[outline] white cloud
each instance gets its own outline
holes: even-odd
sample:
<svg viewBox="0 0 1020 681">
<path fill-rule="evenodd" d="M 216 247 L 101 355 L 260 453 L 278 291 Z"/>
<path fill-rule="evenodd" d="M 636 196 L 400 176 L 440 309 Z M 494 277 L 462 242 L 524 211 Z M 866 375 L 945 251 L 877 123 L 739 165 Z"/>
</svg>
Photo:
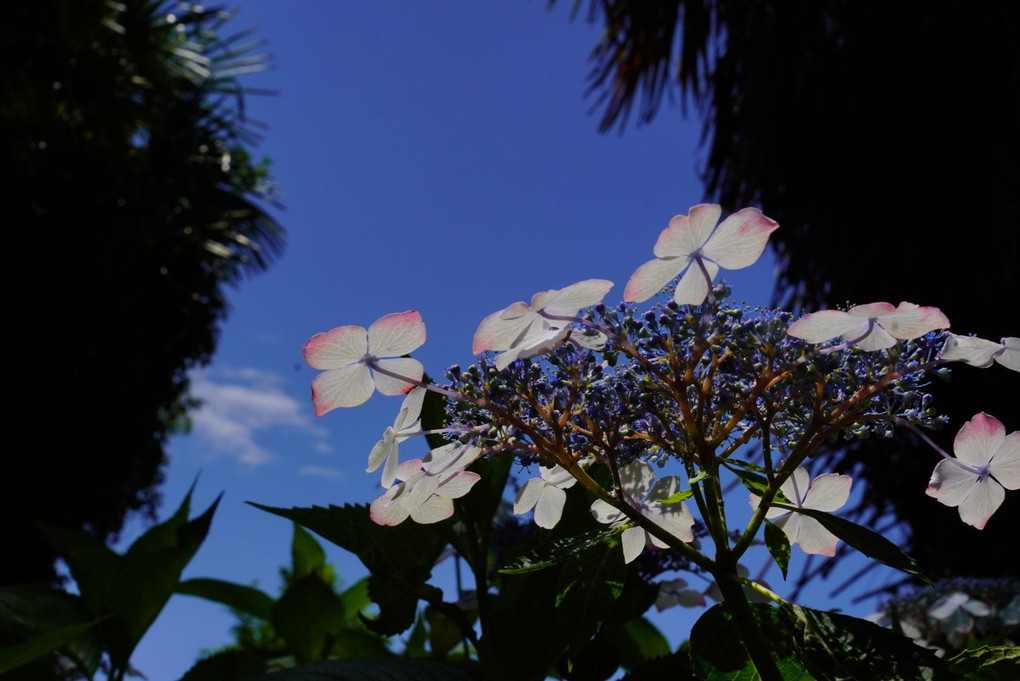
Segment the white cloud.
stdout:
<svg viewBox="0 0 1020 681">
<path fill-rule="evenodd" d="M 203 404 L 192 413 L 193 434 L 216 453 L 232 456 L 240 463 L 256 466 L 275 460 L 275 455 L 259 442 L 259 436 L 279 428 L 287 428 L 298 431 L 311 439 L 310 448 L 325 453 L 330 452 L 326 430 L 312 423 L 310 405 L 298 401 L 280 388 L 280 377 L 272 373 L 250 368 L 218 370 L 216 380 L 207 373 L 200 373 L 192 377 L 192 393 Z"/>
<path fill-rule="evenodd" d="M 347 477 L 346 473 L 338 469 L 319 466 L 308 465 L 299 469 L 298 474 L 304 476 L 310 476 L 328 479 L 345 480 Z"/>
</svg>

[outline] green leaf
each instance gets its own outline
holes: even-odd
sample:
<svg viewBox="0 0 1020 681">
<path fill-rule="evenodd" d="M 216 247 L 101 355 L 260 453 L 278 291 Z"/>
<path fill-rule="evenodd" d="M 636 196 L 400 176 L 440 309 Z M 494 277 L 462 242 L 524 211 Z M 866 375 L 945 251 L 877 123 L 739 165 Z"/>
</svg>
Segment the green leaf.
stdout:
<svg viewBox="0 0 1020 681">
<path fill-rule="evenodd" d="M 606 640 L 611 641 L 613 646 L 617 649 L 621 666 L 628 671 L 633 670 L 648 661 L 670 655 L 671 649 L 669 642 L 659 629 L 643 616 L 628 621 L 622 625 L 618 625 L 606 628 Z"/>
<path fill-rule="evenodd" d="M 765 524 L 764 537 L 767 548 L 781 570 L 784 580 L 787 578 L 788 565 L 791 554 L 791 546 L 788 537 L 785 532 L 769 520 L 764 520 Z"/>
<path fill-rule="evenodd" d="M 423 430 L 427 431 L 444 429 L 447 425 L 448 419 L 446 411 L 446 398 L 439 394 L 432 391 L 426 391 L 420 417 L 420 423 Z M 424 436 L 431 449 L 435 449 L 450 443 L 442 434 L 431 433 Z M 433 382 L 426 373 L 421 380 L 428 385 Z"/>
<path fill-rule="evenodd" d="M 296 580 L 314 572 L 320 572 L 326 567 L 326 555 L 324 550 L 311 534 L 304 530 L 299 524 L 295 522 L 291 549 L 292 559 L 292 579 Z"/>
<path fill-rule="evenodd" d="M 95 618 L 84 600 L 78 596 L 46 585 L 13 585 L 0 587 L 0 622 L 9 637 L 7 642 L 14 642 L 15 638 L 26 639 L 42 633 L 64 629 L 87 623 Z M 60 651 L 72 660 L 87 677 L 92 677 L 99 665 L 104 651 L 97 629 L 93 628 L 68 643 Z"/>
<path fill-rule="evenodd" d="M 1020 647 L 1014 646 L 987 646 L 982 648 L 966 650 L 949 660 L 950 669 L 970 681 L 1015 681 L 1020 675 Z"/>
<path fill-rule="evenodd" d="M 476 677 L 455 666 L 429 660 L 395 658 L 390 659 L 356 660 L 333 660 L 300 666 L 275 672 L 262 677 L 258 681 L 473 681 Z"/>
<path fill-rule="evenodd" d="M 569 660 L 575 660 L 591 636 L 595 634 L 611 612 L 616 601 L 622 593 L 627 571 L 620 552 L 611 550 L 603 545 L 603 551 L 586 551 L 578 553 L 569 561 L 563 563 L 559 581 L 559 592 L 556 598 L 557 615 L 562 621 L 574 623 L 569 630 Z"/>
<path fill-rule="evenodd" d="M 617 544 L 620 527 L 583 533 L 578 535 L 557 538 L 511 561 L 498 571 L 504 574 L 515 574 L 539 571 L 598 548 L 607 546 L 611 547 Z"/>
<path fill-rule="evenodd" d="M 249 681 L 258 677 L 266 671 L 267 663 L 266 655 L 247 650 L 240 650 L 234 649 L 220 652 L 199 661 L 187 671 L 180 681 Z"/>
<path fill-rule="evenodd" d="M 271 621 L 276 631 L 286 642 L 299 663 L 326 660 L 332 642 L 331 637 L 342 629 L 346 621 L 343 604 L 331 587 L 325 584 L 317 574 L 311 573 L 291 583 L 272 608 Z"/>
<path fill-rule="evenodd" d="M 658 502 L 661 504 L 672 504 L 679 503 L 693 497 L 693 489 L 684 489 L 686 490 L 681 490 Z"/>
<path fill-rule="evenodd" d="M 39 634 L 21 643 L 8 647 L 0 648 L 0 673 L 4 673 L 64 647 L 107 618 L 100 618 L 95 620 Z"/>
<path fill-rule="evenodd" d="M 757 681 L 761 678 L 744 648 L 736 625 L 724 604 L 717 604 L 704 613 L 695 624 L 691 632 L 690 649 L 695 672 L 698 678 L 707 681 Z M 773 654 L 777 666 L 785 681 L 810 681 L 811 677 L 797 657 L 793 641 L 779 619 L 778 609 L 767 605 L 752 608 L 755 620 Z"/>
<path fill-rule="evenodd" d="M 764 495 L 768 489 L 768 479 L 763 475 L 744 470 L 730 468 L 731 471 L 750 492 L 760 497 Z M 777 490 L 772 503 L 790 503 L 783 493 Z M 728 461 L 724 463 L 731 464 L 738 463 L 734 461 Z"/>
<path fill-rule="evenodd" d="M 960 678 L 950 670 L 948 663 L 906 637 L 868 621 L 836 613 L 830 613 L 792 605 L 779 610 L 780 625 L 794 639 L 799 658 L 818 681 L 850 681 L 862 679 L 882 679 L 886 681 L 954 681 Z M 751 604 L 758 612 L 762 606 Z"/>
<path fill-rule="evenodd" d="M 222 604 L 233 609 L 269 621 L 274 603 L 274 599 L 257 588 L 212 578 L 196 578 L 182 581 L 174 592 L 194 596 Z"/>
<path fill-rule="evenodd" d="M 933 583 L 921 571 L 917 562 L 892 542 L 876 532 L 831 514 L 816 510 L 791 507 L 791 510 L 802 513 L 818 520 L 825 528 L 852 547 L 876 561 L 920 578 L 929 585 Z"/>
<path fill-rule="evenodd" d="M 425 525 L 409 522 L 393 527 L 379 526 L 371 520 L 367 506 L 359 505 L 281 509 L 248 502 L 252 506 L 296 522 L 323 538 L 355 554 L 372 574 L 367 585 L 370 598 L 380 606 L 379 616 L 365 622 L 372 630 L 384 635 L 398 634 L 413 625 L 419 599 L 435 599 L 438 590 L 426 583 L 430 577 L 433 566 L 450 538 L 449 522 Z"/>
<path fill-rule="evenodd" d="M 344 607 L 345 616 L 348 620 L 355 618 L 359 612 L 365 609 L 371 604 L 371 600 L 368 594 L 368 585 L 369 577 L 364 577 L 338 595 Z"/>
</svg>

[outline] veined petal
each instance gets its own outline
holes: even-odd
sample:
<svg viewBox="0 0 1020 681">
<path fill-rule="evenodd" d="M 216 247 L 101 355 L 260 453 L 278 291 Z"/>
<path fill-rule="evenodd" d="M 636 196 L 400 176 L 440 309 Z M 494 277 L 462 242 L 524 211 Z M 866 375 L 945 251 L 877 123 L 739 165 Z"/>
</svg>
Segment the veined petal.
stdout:
<svg viewBox="0 0 1020 681">
<path fill-rule="evenodd" d="M 624 292 L 624 302 L 642 302 L 650 298 L 659 292 L 689 264 L 690 260 L 687 255 L 683 256 L 652 260 L 645 263 L 636 270 L 629 279 Z"/>
<path fill-rule="evenodd" d="M 316 416 L 321 416 L 335 408 L 359 406 L 370 398 L 375 389 L 370 370 L 362 362 L 322 372 L 312 380 L 312 400 L 314 405 Z"/>
<path fill-rule="evenodd" d="M 943 459 L 936 465 L 926 490 L 926 494 L 936 499 L 941 503 L 950 507 L 957 507 L 965 500 L 979 476 L 962 468 L 953 461 Z"/>
<path fill-rule="evenodd" d="M 787 334 L 810 343 L 819 343 L 842 336 L 853 339 L 863 335 L 868 330 L 869 320 L 838 310 L 824 310 L 806 315 L 795 322 L 788 328 Z"/>
<path fill-rule="evenodd" d="M 787 480 L 781 484 L 780 490 L 793 505 L 800 507 L 804 505 L 804 501 L 807 496 L 810 485 L 810 476 L 807 470 L 802 466 L 798 466 Z"/>
<path fill-rule="evenodd" d="M 816 519 L 797 513 L 792 514 L 776 522 L 786 533 L 791 542 L 798 544 L 805 553 L 831 557 L 835 555 L 836 546 L 839 540 L 836 536 L 827 530 Z"/>
<path fill-rule="evenodd" d="M 566 489 L 572 487 L 578 480 L 566 469 L 558 465 L 550 467 L 541 466 L 540 470 L 540 474 L 543 480 L 547 483 L 561 489 Z"/>
<path fill-rule="evenodd" d="M 801 507 L 820 511 L 831 512 L 837 510 L 845 505 L 849 497 L 853 479 L 849 476 L 831 473 L 818 475 L 811 483 L 807 496 Z"/>
<path fill-rule="evenodd" d="M 470 490 L 482 477 L 476 473 L 462 470 L 444 478 L 437 489 L 437 493 L 447 498 L 454 499 L 465 496 Z"/>
<path fill-rule="evenodd" d="M 407 354 L 421 346 L 426 341 L 426 332 L 425 325 L 419 313 L 413 310 L 409 310 L 404 312 L 387 314 L 376 321 L 368 328 L 368 349 L 375 357 L 395 357 Z"/>
<path fill-rule="evenodd" d="M 619 472 L 621 484 L 629 497 L 633 499 L 635 503 L 641 503 L 649 492 L 655 480 L 655 474 L 651 465 L 642 461 L 635 461 L 621 468 Z"/>
<path fill-rule="evenodd" d="M 410 433 L 405 431 L 417 432 L 420 428 L 420 425 L 416 425 L 419 420 L 425 396 L 426 389 L 419 386 L 409 392 L 402 403 L 401 408 L 394 422 L 393 429 L 399 433 L 402 437 L 407 437 Z M 412 429 L 409 429 L 410 426 L 416 426 Z"/>
<path fill-rule="evenodd" d="M 877 321 L 886 331 L 896 338 L 903 340 L 917 338 L 932 330 L 948 328 L 950 323 L 947 317 L 936 307 L 922 307 L 906 302 L 901 302 L 894 312 L 880 316 Z"/>
<path fill-rule="evenodd" d="M 518 491 L 513 506 L 513 513 L 517 515 L 525 513 L 535 507 L 546 485 L 545 481 L 539 478 L 533 478 L 528 480 Z"/>
<path fill-rule="evenodd" d="M 451 499 L 437 494 L 431 496 L 411 511 L 410 516 L 413 521 L 419 524 L 432 524 L 446 519 L 452 516 L 454 511 L 454 507 Z"/>
<path fill-rule="evenodd" d="M 382 439 L 375 444 L 370 453 L 367 464 L 366 472 L 374 472 L 389 455 L 392 450 L 396 448 L 395 433 L 391 427 L 387 427 Z M 390 485 L 384 484 L 383 486 L 388 488 Z"/>
<path fill-rule="evenodd" d="M 589 279 L 571 285 L 559 290 L 549 291 L 537 294 L 533 297 L 532 308 L 536 311 L 542 311 L 552 315 L 572 317 L 576 315 L 579 310 L 599 303 L 613 286 L 613 282 L 602 279 Z"/>
<path fill-rule="evenodd" d="M 1004 500 L 1005 492 L 1002 486 L 994 480 L 988 477 L 982 477 L 975 482 L 970 492 L 959 506 L 959 511 L 962 521 L 978 529 L 982 529 Z"/>
<path fill-rule="evenodd" d="M 534 521 L 540 527 L 547 529 L 553 528 L 560 520 L 566 499 L 566 492 L 562 489 L 545 484 L 535 507 Z"/>
<path fill-rule="evenodd" d="M 710 260 L 702 260 L 708 275 L 708 280 L 699 265 L 693 260 L 678 284 L 674 294 L 674 299 L 678 305 L 698 305 L 704 302 L 708 294 L 710 283 L 716 276 L 719 266 Z"/>
<path fill-rule="evenodd" d="M 1002 343 L 1005 349 L 1002 353 L 995 358 L 996 361 L 1011 370 L 1020 372 L 1020 338 L 1016 337 L 1007 337 L 1002 339 Z"/>
<path fill-rule="evenodd" d="M 548 353 L 566 341 L 572 333 L 572 329 L 565 329 L 547 328 L 529 335 L 521 344 L 515 358 L 527 359 Z M 501 363 L 497 361 L 497 369 Z"/>
<path fill-rule="evenodd" d="M 865 337 L 858 340 L 856 337 L 843 337 L 848 341 L 856 341 L 856 346 L 863 350 L 868 352 L 886 349 L 894 346 L 899 341 L 896 337 L 889 333 L 880 325 L 876 323 L 872 327 L 870 331 Z"/>
<path fill-rule="evenodd" d="M 421 362 L 412 358 L 392 358 L 374 360 L 380 368 L 420 382 L 424 374 L 424 368 Z M 407 393 L 417 386 L 413 384 L 375 371 L 373 375 L 374 383 L 379 392 L 385 395 L 399 395 Z"/>
<path fill-rule="evenodd" d="M 672 504 L 650 504 L 646 515 L 670 533 L 685 542 L 690 542 L 694 541 L 693 528 L 695 521 L 690 511 L 684 502 Z M 666 549 L 669 545 L 649 533 L 649 538 L 654 545 Z"/>
<path fill-rule="evenodd" d="M 690 209 L 689 215 L 677 215 L 672 218 L 668 226 L 660 235 L 653 249 L 654 253 L 658 258 L 684 256 L 688 256 L 704 246 L 715 228 L 721 214 L 721 207 L 716 204 L 699 204 Z"/>
<path fill-rule="evenodd" d="M 625 563 L 630 563 L 640 555 L 645 547 L 647 534 L 644 529 L 639 527 L 631 527 L 623 531 L 621 537 L 621 541 L 624 555 Z"/>
<path fill-rule="evenodd" d="M 966 422 L 955 437 L 953 447 L 956 458 L 963 462 L 972 466 L 981 467 L 988 465 L 993 456 L 1003 443 L 1005 439 L 1005 429 L 1002 423 L 993 416 L 980 412 Z"/>
<path fill-rule="evenodd" d="M 474 335 L 472 346 L 472 353 L 477 354 L 486 350 L 499 351 L 511 348 L 517 340 L 538 318 L 537 314 L 528 309 L 524 314 L 516 314 L 509 318 L 504 317 L 506 309 L 491 314 L 482 320 Z"/>
<path fill-rule="evenodd" d="M 992 365 L 996 355 L 1003 351 L 1004 345 L 980 338 L 949 334 L 939 355 L 940 359 L 948 361 L 961 361 L 971 366 L 986 368 Z"/>
<path fill-rule="evenodd" d="M 751 265 L 759 259 L 764 250 L 771 232 L 779 227 L 778 223 L 766 217 L 757 208 L 746 208 L 732 214 L 719 225 L 702 249 L 703 254 L 723 268 L 730 269 L 740 269 Z"/>
<path fill-rule="evenodd" d="M 1016 431 L 1007 436 L 994 455 L 989 465 L 989 469 L 992 475 L 1007 489 L 1013 490 L 1020 489 L 1020 431 Z"/>
<path fill-rule="evenodd" d="M 886 302 L 876 302 L 874 303 L 859 305 L 852 307 L 846 312 L 852 316 L 861 317 L 872 319 L 877 319 L 881 317 L 895 313 L 897 308 L 890 303 Z"/>
<path fill-rule="evenodd" d="M 387 452 L 380 483 L 384 488 L 390 488 L 394 483 L 399 463 L 398 452 L 398 446 L 395 441 Z"/>
<path fill-rule="evenodd" d="M 315 334 L 308 340 L 303 348 L 303 355 L 307 364 L 316 369 L 331 369 L 340 368 L 362 360 L 367 352 L 368 348 L 367 331 L 362 327 L 349 325 L 332 329 L 328 332 Z"/>
</svg>

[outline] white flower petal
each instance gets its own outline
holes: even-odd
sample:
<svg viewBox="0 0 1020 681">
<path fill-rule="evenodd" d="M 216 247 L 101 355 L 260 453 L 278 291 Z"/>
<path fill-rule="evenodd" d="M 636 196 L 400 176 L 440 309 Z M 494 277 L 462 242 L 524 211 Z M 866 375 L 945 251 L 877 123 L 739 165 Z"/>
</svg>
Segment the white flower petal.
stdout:
<svg viewBox="0 0 1020 681">
<path fill-rule="evenodd" d="M 543 485 L 543 489 L 537 502 L 534 517 L 535 523 L 540 527 L 547 529 L 553 528 L 560 520 L 566 499 L 566 491 L 551 485 Z"/>
<path fill-rule="evenodd" d="M 367 401 L 374 392 L 375 386 L 369 368 L 363 364 L 358 363 L 322 372 L 312 380 L 312 398 L 315 409 L 316 416 L 321 416 L 335 408 L 357 406 Z"/>
<path fill-rule="evenodd" d="M 757 208 L 746 208 L 732 214 L 723 221 L 705 244 L 702 250 L 705 256 L 726 269 L 740 269 L 749 266 L 758 260 L 764 250 L 771 232 L 778 228 L 778 223 L 766 217 Z"/>
<path fill-rule="evenodd" d="M 997 354 L 1004 349 L 1002 344 L 979 338 L 949 334 L 939 355 L 940 359 L 948 361 L 961 361 L 971 366 L 986 368 L 992 365 Z"/>
<path fill-rule="evenodd" d="M 973 473 L 962 468 L 956 462 L 944 459 L 936 465 L 926 490 L 926 494 L 936 499 L 941 503 L 950 507 L 957 507 L 965 500 L 975 483 L 977 476 Z"/>
<path fill-rule="evenodd" d="M 959 512 L 962 520 L 978 529 L 982 529 L 1004 500 L 1005 492 L 1002 486 L 990 477 L 978 478 L 967 496 L 959 506 Z"/>
<path fill-rule="evenodd" d="M 1003 339 L 1004 351 L 994 359 L 995 361 L 1011 370 L 1020 372 L 1020 338 L 1016 337 L 1007 337 Z"/>
<path fill-rule="evenodd" d="M 861 336 L 867 331 L 869 324 L 867 319 L 854 316 L 840 310 L 825 310 L 805 315 L 788 328 L 787 334 L 810 343 L 819 343 L 839 337 L 856 338 Z"/>
<path fill-rule="evenodd" d="M 953 448 L 956 458 L 963 462 L 972 466 L 979 467 L 988 465 L 994 455 L 1002 445 L 1005 439 L 1005 429 L 1002 423 L 994 417 L 982 412 L 977 414 L 963 425 L 954 440 Z"/>
<path fill-rule="evenodd" d="M 693 259 L 690 265 L 678 284 L 674 294 L 674 299 L 678 305 L 699 305 L 704 302 L 708 294 L 710 283 L 715 277 L 719 268 L 717 264 L 708 260 L 702 261 L 708 274 L 707 280 L 705 274 Z"/>
<path fill-rule="evenodd" d="M 412 520 L 419 524 L 430 524 L 442 521 L 452 516 L 454 512 L 454 507 L 450 498 L 438 495 L 432 495 L 421 504 L 417 506 L 411 511 L 410 516 Z"/>
<path fill-rule="evenodd" d="M 623 299 L 627 302 L 642 302 L 657 294 L 689 264 L 690 260 L 686 255 L 673 258 L 652 260 L 643 264 L 632 274 L 626 286 Z"/>
<path fill-rule="evenodd" d="M 615 523 L 625 518 L 624 514 L 613 506 L 603 500 L 599 499 L 592 503 L 590 510 L 597 522 L 605 524 Z"/>
<path fill-rule="evenodd" d="M 527 481 L 518 491 L 513 506 L 513 513 L 517 515 L 525 513 L 534 508 L 545 487 L 545 483 L 542 479 L 532 478 Z"/>
<path fill-rule="evenodd" d="M 579 310 L 599 303 L 613 286 L 613 282 L 602 279 L 589 279 L 571 285 L 557 291 L 549 291 L 534 295 L 532 303 L 532 309 L 552 315 L 570 317 L 576 316 Z"/>
<path fill-rule="evenodd" d="M 371 354 L 377 357 L 395 357 L 407 354 L 421 346 L 426 341 L 426 331 L 424 323 L 419 313 L 413 310 L 409 310 L 401 313 L 392 313 L 384 316 L 372 324 L 368 330 L 368 347 Z"/>
<path fill-rule="evenodd" d="M 318 369 L 334 369 L 344 367 L 362 360 L 368 351 L 368 341 L 366 329 L 359 326 L 345 326 L 336 328 L 328 332 L 315 334 L 306 343 L 303 349 L 304 360 L 313 368 Z"/>
<path fill-rule="evenodd" d="M 1020 431 L 1016 431 L 1007 436 L 994 455 L 989 465 L 990 472 L 1006 489 L 1013 490 L 1020 489 Z"/>
<path fill-rule="evenodd" d="M 690 209 L 689 215 L 676 215 L 670 221 L 666 229 L 661 232 L 653 249 L 654 254 L 659 258 L 683 256 L 688 256 L 704 246 L 715 228 L 721 214 L 721 207 L 716 204 L 699 204 Z"/>
<path fill-rule="evenodd" d="M 379 359 L 375 361 L 379 367 L 388 371 L 420 382 L 424 374 L 424 368 L 421 362 L 412 358 L 393 358 L 391 359 Z M 375 387 L 384 395 L 401 395 L 409 392 L 417 386 L 413 384 L 376 371 L 373 375 Z"/>
<path fill-rule="evenodd" d="M 821 474 L 812 481 L 805 500 L 801 507 L 820 511 L 831 512 L 837 510 L 847 503 L 852 485 L 852 479 L 849 475 L 831 474 Z"/>
<path fill-rule="evenodd" d="M 623 531 L 621 537 L 621 541 L 624 555 L 625 563 L 630 563 L 642 553 L 646 543 L 646 534 L 645 530 L 639 527 L 631 527 Z"/>
<path fill-rule="evenodd" d="M 816 519 L 797 513 L 791 513 L 790 515 L 776 522 L 786 533 L 792 543 L 796 543 L 806 553 L 831 557 L 835 555 L 835 551 L 839 540 L 836 536 L 824 528 Z"/>
</svg>

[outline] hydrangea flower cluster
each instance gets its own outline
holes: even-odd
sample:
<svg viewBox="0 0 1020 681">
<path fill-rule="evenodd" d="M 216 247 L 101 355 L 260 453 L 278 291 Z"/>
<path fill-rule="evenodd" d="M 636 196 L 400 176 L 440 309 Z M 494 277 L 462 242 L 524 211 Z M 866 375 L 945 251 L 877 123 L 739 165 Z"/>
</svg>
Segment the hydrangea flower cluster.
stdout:
<svg viewBox="0 0 1020 681">
<path fill-rule="evenodd" d="M 838 540 L 824 520 L 848 501 L 851 477 L 806 469 L 808 459 L 834 437 L 891 436 L 898 426 L 921 432 L 944 424 L 925 389 L 928 376 L 952 362 L 1020 371 L 1020 338 L 996 342 L 948 333 L 950 322 L 937 307 L 877 302 L 796 317 L 782 310 L 749 309 L 729 303 L 729 286 L 713 283 L 720 269 L 746 268 L 759 258 L 777 224 L 752 207 L 735 212 L 720 223 L 721 207 L 702 204 L 672 219 L 654 246 L 655 259 L 640 266 L 625 287 L 622 304 L 604 303 L 613 282 L 596 278 L 540 293 L 490 314 L 480 323 L 471 346 L 480 359 L 468 368 L 450 367 L 444 385 L 422 383 L 422 365 L 406 355 L 425 342 L 425 325 L 415 311 L 386 315 L 366 329 L 349 325 L 312 337 L 304 348 L 308 364 L 323 371 L 312 384 L 316 414 L 365 402 L 376 389 L 387 395 L 408 394 L 398 416 L 369 455 L 368 472 L 382 468 L 383 494 L 371 506 L 372 518 L 381 524 L 438 522 L 454 514 L 453 500 L 467 494 L 480 477 L 467 468 L 481 457 L 511 456 L 523 464 L 540 463 L 540 477 L 525 482 L 513 504 L 515 514 L 532 512 L 537 526 L 549 530 L 558 524 L 568 494 L 590 494 L 592 520 L 618 532 L 625 562 L 633 561 L 646 549 L 671 548 L 716 577 L 724 571 L 741 581 L 735 562 L 769 526 L 805 552 L 833 556 Z M 952 455 L 942 452 L 926 493 L 959 511 L 963 521 L 981 529 L 1011 490 L 1020 488 L 1020 433 L 1008 434 L 994 416 L 979 414 L 961 428 Z M 420 458 L 399 462 L 398 444 L 422 432 L 419 417 L 426 390 L 446 401 L 446 423 L 428 425 L 448 441 Z M 723 478 L 736 477 L 751 491 L 752 518 L 743 530 L 731 529 L 722 511 Z M 713 559 L 692 546 L 696 522 L 703 525 L 717 552 Z M 653 297 L 678 279 L 671 297 L 642 310 L 632 305 Z"/>
</svg>

